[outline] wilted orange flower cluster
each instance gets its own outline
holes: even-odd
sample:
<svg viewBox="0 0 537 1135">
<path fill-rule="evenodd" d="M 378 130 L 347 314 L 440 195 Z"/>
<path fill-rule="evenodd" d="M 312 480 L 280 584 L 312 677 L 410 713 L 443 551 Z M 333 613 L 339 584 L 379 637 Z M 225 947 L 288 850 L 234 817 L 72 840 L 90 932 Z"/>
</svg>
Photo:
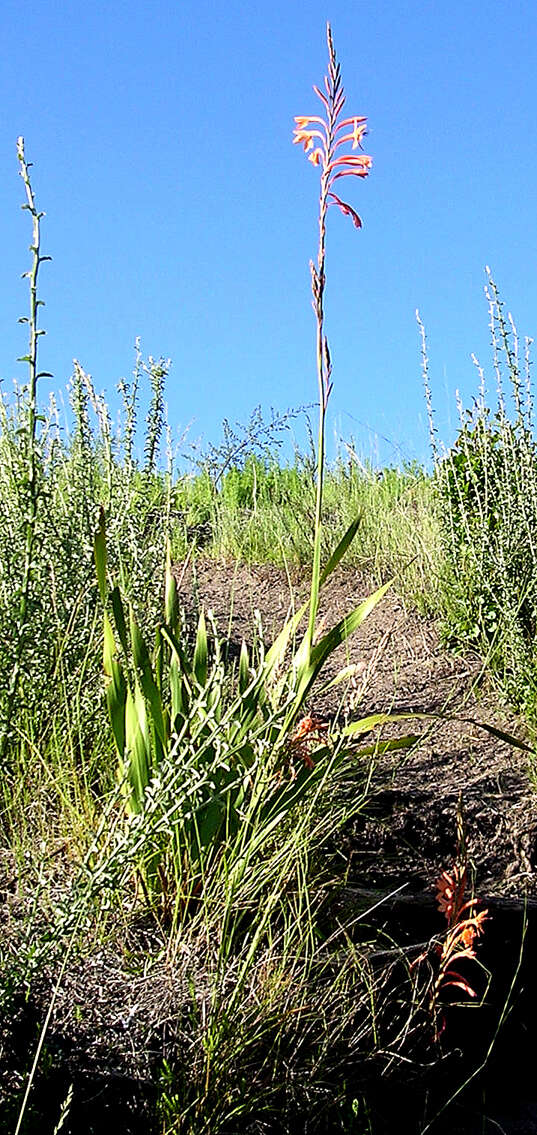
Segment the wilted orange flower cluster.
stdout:
<svg viewBox="0 0 537 1135">
<path fill-rule="evenodd" d="M 463 990 L 468 996 L 474 998 L 478 995 L 461 974 L 451 968 L 454 962 L 464 959 L 476 959 L 475 940 L 482 935 L 488 914 L 487 910 L 476 913 L 475 909 L 477 900 L 473 898 L 465 902 L 464 897 L 467 881 L 467 868 L 459 863 L 455 863 L 450 871 L 444 871 L 437 883 L 437 901 L 439 910 L 445 915 L 449 930 L 439 950 L 440 959 L 435 989 L 436 995 L 442 987 L 454 986 Z"/>
<path fill-rule="evenodd" d="M 295 731 L 290 740 L 289 745 L 291 753 L 299 758 L 308 769 L 314 769 L 315 765 L 310 753 L 310 747 L 312 743 L 318 741 L 322 733 L 328 729 L 328 724 L 316 717 L 312 716 L 306 716 L 301 719 L 298 724 Z"/>
<path fill-rule="evenodd" d="M 443 941 L 436 941 L 415 959 L 411 968 L 416 968 L 424 961 L 431 958 L 431 952 L 435 957 L 434 968 L 435 974 L 429 993 L 429 1011 L 435 1023 L 435 1036 L 437 1040 L 444 1028 L 444 1017 L 438 1018 L 438 1003 L 441 990 L 447 987 L 457 988 L 474 1000 L 477 996 L 476 991 L 459 971 L 453 967 L 456 962 L 476 959 L 476 941 L 483 933 L 488 914 L 487 910 L 476 912 L 477 899 L 464 900 L 467 878 L 467 869 L 459 859 L 449 871 L 444 871 L 436 884 L 438 909 L 444 914 L 449 928 Z"/>
<path fill-rule="evenodd" d="M 464 959 L 476 959 L 475 940 L 484 933 L 484 924 L 488 915 L 487 909 L 468 917 L 456 923 L 448 933 L 442 945 L 440 956 L 439 971 L 436 986 L 437 990 L 447 986 L 454 986 L 459 988 L 470 997 L 474 998 L 478 995 L 461 974 L 451 968 L 454 962 Z M 468 903 L 467 907 L 474 904 Z"/>
<path fill-rule="evenodd" d="M 459 920 L 460 915 L 464 908 L 463 902 L 467 879 L 467 869 L 456 862 L 450 872 L 444 871 L 436 884 L 438 909 L 445 915 L 449 927 Z"/>
</svg>

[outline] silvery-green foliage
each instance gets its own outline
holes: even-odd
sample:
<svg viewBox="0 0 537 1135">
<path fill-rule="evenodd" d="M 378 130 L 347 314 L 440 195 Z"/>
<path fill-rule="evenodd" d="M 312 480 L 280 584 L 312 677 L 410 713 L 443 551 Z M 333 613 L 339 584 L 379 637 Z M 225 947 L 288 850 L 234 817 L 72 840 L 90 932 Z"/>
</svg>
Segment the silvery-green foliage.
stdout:
<svg viewBox="0 0 537 1135">
<path fill-rule="evenodd" d="M 537 623 L 537 454 L 528 340 L 521 361 L 516 328 L 510 316 L 506 319 L 496 286 L 489 275 L 487 288 L 496 390 L 495 406 L 490 406 L 483 370 L 475 360 L 480 376 L 480 394 L 469 411 L 459 404 L 460 428 L 454 445 L 442 456 L 436 448 L 435 480 L 438 488 L 444 549 L 449 567 L 447 583 L 447 625 L 450 636 L 461 641 L 472 640 L 489 658 L 513 702 L 530 704 L 537 696 L 537 656 L 535 648 Z"/>
<path fill-rule="evenodd" d="M 109 516 L 109 552 L 112 571 L 128 585 L 128 593 L 144 631 L 150 634 L 159 608 L 170 490 L 165 474 L 147 473 L 133 460 L 125 461 L 121 436 L 113 436 L 105 400 L 96 394 L 91 378 L 76 363 L 69 394 L 74 423 L 70 431 L 60 429 L 54 403 L 44 416 L 34 458 L 39 485 L 39 505 L 36 516 L 26 620 L 28 625 L 11 734 L 31 718 L 46 732 L 59 699 L 75 695 L 89 721 L 99 711 L 102 699 L 99 655 L 100 623 L 96 613 L 97 594 L 93 561 L 93 540 L 100 505 L 105 505 Z M 24 569 L 24 554 L 29 493 L 24 443 L 27 409 L 24 391 L 17 391 L 14 399 L 4 398 L 1 405 L 0 473 L 0 714 L 5 711 L 19 630 L 17 616 Z"/>
</svg>

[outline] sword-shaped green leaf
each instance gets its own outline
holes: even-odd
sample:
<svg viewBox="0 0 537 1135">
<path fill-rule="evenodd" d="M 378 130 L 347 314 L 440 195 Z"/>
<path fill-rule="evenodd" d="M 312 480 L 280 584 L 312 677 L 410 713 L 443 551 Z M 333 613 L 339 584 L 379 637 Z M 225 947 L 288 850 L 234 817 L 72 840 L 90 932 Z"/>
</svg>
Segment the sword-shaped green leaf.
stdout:
<svg viewBox="0 0 537 1135">
<path fill-rule="evenodd" d="M 405 713 L 399 713 L 379 712 L 350 723 L 342 729 L 342 733 L 346 736 L 354 736 L 363 735 L 370 732 L 380 725 L 408 720 L 427 720 L 431 715 L 420 713 L 411 712 Z"/>
<path fill-rule="evenodd" d="M 144 699 L 137 685 L 134 698 L 128 688 L 127 693 L 125 716 L 126 736 L 126 753 L 130 761 L 129 772 L 129 780 L 132 790 L 130 801 L 130 809 L 135 812 L 141 812 L 145 790 L 149 782 L 150 770 L 149 737 Z"/>
<path fill-rule="evenodd" d="M 331 574 L 339 564 L 353 540 L 361 522 L 361 518 L 359 515 L 350 525 L 339 542 L 326 564 L 320 576 L 320 586 L 322 587 Z"/>
<path fill-rule="evenodd" d="M 284 626 L 267 653 L 264 661 L 263 672 L 265 679 L 271 678 L 272 673 L 282 662 L 291 638 L 295 633 L 307 610 L 309 604 L 306 601 L 292 617 L 287 620 Z"/>
<path fill-rule="evenodd" d="M 239 689 L 241 694 L 245 694 L 244 693 L 251 681 L 251 677 L 249 667 L 249 653 L 245 642 L 243 638 L 241 647 L 239 663 Z"/>
<path fill-rule="evenodd" d="M 175 578 L 171 571 L 171 556 L 169 542 L 168 543 L 166 557 L 165 586 L 165 599 L 164 603 L 165 621 L 174 630 L 177 625 L 177 586 Z"/>
<path fill-rule="evenodd" d="M 125 617 L 123 605 L 119 588 L 115 585 L 110 594 L 110 599 L 116 627 L 119 639 L 126 658 L 129 658 L 129 649 L 128 640 Z"/>
<path fill-rule="evenodd" d="M 204 687 L 207 681 L 208 665 L 208 646 L 206 622 L 204 613 L 202 609 L 199 619 L 196 638 L 193 662 L 193 668 L 194 674 L 200 686 Z"/>
<path fill-rule="evenodd" d="M 125 743 L 125 705 L 127 693 L 127 687 L 121 666 L 117 659 L 116 645 L 111 624 L 105 613 L 104 618 L 103 658 L 103 666 L 106 688 L 106 700 L 115 743 L 120 759 L 124 757 Z"/>
<path fill-rule="evenodd" d="M 304 656 L 300 659 L 298 671 L 297 706 L 301 705 L 313 682 L 327 659 L 362 623 L 391 586 L 391 581 L 381 587 L 341 620 L 316 644 L 312 647 L 310 657 Z"/>
<path fill-rule="evenodd" d="M 170 647 L 172 652 L 170 663 L 170 683 L 172 710 L 172 721 L 174 721 L 177 715 L 184 717 L 188 714 L 189 708 L 193 694 L 193 675 L 184 651 L 178 639 L 169 626 L 161 626 L 161 634 Z"/>
<path fill-rule="evenodd" d="M 160 751 L 157 757 L 161 758 L 167 743 L 166 729 L 160 693 L 154 678 L 150 656 L 131 609 L 129 618 L 133 657 L 134 664 L 136 668 L 141 688 L 150 708 L 152 721 L 156 735 L 160 743 Z"/>
<path fill-rule="evenodd" d="M 103 605 L 106 605 L 107 595 L 107 583 L 106 579 L 107 561 L 106 539 L 105 516 L 103 507 L 101 505 L 98 526 L 94 538 L 94 556 L 98 585 L 101 598 Z"/>
</svg>

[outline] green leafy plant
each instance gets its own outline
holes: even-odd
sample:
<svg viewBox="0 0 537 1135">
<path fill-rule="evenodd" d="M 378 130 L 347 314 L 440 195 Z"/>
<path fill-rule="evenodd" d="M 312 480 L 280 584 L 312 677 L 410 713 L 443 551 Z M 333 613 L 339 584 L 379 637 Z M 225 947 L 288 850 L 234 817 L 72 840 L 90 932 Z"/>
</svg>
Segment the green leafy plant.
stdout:
<svg viewBox="0 0 537 1135">
<path fill-rule="evenodd" d="M 480 393 L 471 410 L 465 411 L 459 402 L 460 426 L 456 441 L 447 453 L 439 452 L 435 440 L 424 342 L 424 372 L 429 409 L 441 530 L 447 569 L 445 580 L 446 631 L 452 640 L 471 641 L 486 655 L 513 703 L 532 705 L 537 694 L 535 636 L 537 625 L 537 577 L 535 566 L 537 551 L 537 448 L 535 443 L 533 401 L 528 340 L 521 360 L 517 332 L 512 317 L 506 318 L 496 286 L 489 273 L 487 287 L 496 389 L 496 406 L 490 407 L 482 367 L 476 362 L 480 377 Z"/>
<path fill-rule="evenodd" d="M 335 182 L 341 177 L 368 175 L 371 158 L 339 152 L 350 143 L 358 149 L 365 130 L 365 118 L 341 118 L 345 98 L 329 25 L 327 29 L 329 63 L 324 94 L 315 88 L 325 111 L 324 117 L 296 118 L 295 138 L 307 151 L 319 140 L 310 157 L 321 168 L 318 259 L 311 271 L 316 324 L 319 419 L 312 576 L 309 600 L 285 625 L 269 651 L 253 661 L 244 642 L 236 677 L 227 673 L 215 638 L 210 651 L 205 614 L 201 614 L 192 657 L 181 640 L 174 579 L 168 558 L 165 585 L 165 619 L 158 629 L 152 658 L 131 610 L 127 617 L 117 585 L 108 593 L 104 513 L 95 540 L 95 559 L 101 597 L 106 609 L 104 627 L 104 663 L 108 708 L 120 764 L 120 776 L 126 775 L 129 787 L 128 809 L 135 814 L 143 809 L 145 797 L 164 757 L 171 755 L 185 771 L 172 857 L 181 895 L 199 893 L 216 857 L 235 842 L 243 855 L 247 842 L 272 839 L 273 831 L 325 776 L 327 764 L 333 768 L 349 756 L 349 737 L 358 738 L 389 719 L 379 714 L 348 726 L 346 745 L 320 736 L 314 718 L 304 714 L 306 700 L 327 659 L 361 624 L 391 584 L 384 585 L 317 640 L 315 636 L 320 589 L 328 581 L 355 537 L 359 521 L 354 519 L 322 570 L 322 519 L 326 411 L 332 384 L 332 366 L 324 326 L 326 216 L 329 205 L 334 203 L 360 227 L 359 216 L 334 193 Z M 159 867 L 152 850 L 147 878 Z M 306 613 L 307 627 L 301 638 L 296 635 Z M 298 768 L 288 768 L 296 756 Z"/>
<path fill-rule="evenodd" d="M 52 376 L 39 371 L 38 355 L 39 339 L 46 333 L 39 325 L 39 309 L 44 303 L 38 296 L 38 281 L 41 265 L 52 258 L 41 253 L 41 221 L 44 214 L 38 211 L 30 178 L 30 165 L 25 158 L 24 138 L 19 137 L 17 143 L 17 155 L 19 163 L 19 172 L 24 184 L 26 201 L 21 208 L 30 212 L 32 220 L 31 268 L 23 274 L 29 280 L 29 315 L 21 317 L 20 322 L 28 326 L 28 353 L 18 360 L 28 365 L 28 382 L 21 392 L 20 416 L 23 422 L 19 440 L 22 444 L 22 464 L 18 480 L 18 493 L 24 519 L 24 548 L 22 569 L 18 586 L 15 645 L 10 677 L 7 689 L 0 738 L 0 767 L 4 765 L 10 738 L 10 733 L 29 632 L 30 613 L 33 591 L 33 569 L 38 513 L 43 493 L 39 427 L 43 419 L 38 410 L 38 386 L 40 378 Z"/>
<path fill-rule="evenodd" d="M 310 261 L 313 303 L 316 322 L 316 352 L 319 405 L 314 543 L 307 640 L 307 650 L 311 651 L 318 607 L 321 566 L 322 536 L 322 510 L 325 463 L 325 433 L 327 408 L 332 386 L 332 364 L 328 341 L 324 330 L 325 316 L 324 309 L 326 278 L 326 223 L 329 206 L 335 205 L 360 229 L 362 222 L 356 211 L 335 193 L 335 184 L 340 178 L 353 177 L 366 178 L 372 165 L 372 158 L 362 153 L 348 154 L 349 143 L 353 151 L 360 149 L 366 130 L 365 117 L 342 118 L 345 96 L 341 78 L 341 70 L 336 57 L 329 23 L 327 29 L 328 57 L 328 73 L 324 81 L 324 92 L 314 87 L 322 106 L 322 115 L 295 116 L 294 143 L 302 145 L 312 164 L 320 169 L 319 220 L 319 240 L 316 265 Z M 343 146 L 348 152 L 339 152 Z"/>
<path fill-rule="evenodd" d="M 102 734 L 102 692 L 98 681 L 96 597 L 93 539 L 98 508 L 102 503 L 109 511 L 108 552 L 115 571 L 128 581 L 129 595 L 145 633 L 158 617 L 160 597 L 151 586 L 153 564 L 164 559 L 172 495 L 171 472 L 155 467 L 163 428 L 164 360 L 144 362 L 137 344 L 135 376 L 124 395 L 125 416 L 122 429 L 115 431 L 106 401 L 80 363 L 76 360 L 68 393 L 71 412 L 60 416 L 54 396 L 44 403 L 39 359 L 41 299 L 38 294 L 41 267 L 48 258 L 41 251 L 42 214 L 37 205 L 22 138 L 17 141 L 18 165 L 25 189 L 25 205 L 32 222 L 31 266 L 26 274 L 30 292 L 29 315 L 20 319 L 29 337 L 27 353 L 20 359 L 29 376 L 11 395 L 0 387 L 0 699 L 0 762 L 7 773 L 23 781 L 36 742 L 54 751 L 54 732 L 67 705 L 71 724 L 63 726 L 81 754 L 98 750 L 97 737 Z M 150 385 L 150 403 L 143 438 L 135 438 L 141 382 Z M 148 459 L 135 458 L 135 440 Z"/>
<path fill-rule="evenodd" d="M 350 738 L 359 738 L 388 720 L 390 715 L 378 714 L 348 725 L 344 744 L 303 711 L 306 700 L 327 659 L 363 621 L 388 588 L 386 584 L 313 644 L 310 650 L 307 631 L 297 642 L 297 630 L 307 611 L 307 603 L 286 624 L 270 649 L 253 658 L 243 641 L 237 672 L 231 672 L 223 659 L 216 636 L 209 637 L 205 613 L 200 615 L 195 642 L 191 650 L 182 638 L 174 578 L 168 557 L 165 584 L 165 619 L 157 630 L 155 646 L 150 653 L 131 610 L 127 612 L 118 586 L 108 589 L 105 522 L 103 512 L 95 541 L 95 559 L 101 596 L 105 609 L 103 661 L 108 709 L 119 760 L 119 777 L 125 779 L 128 813 L 139 814 L 164 759 L 174 761 L 182 774 L 173 837 L 161 854 L 170 856 L 183 899 L 186 894 L 198 893 L 217 856 L 235 843 L 243 851 L 249 840 L 269 839 L 304 797 L 322 781 L 328 768 L 333 772 L 350 756 L 369 757 L 376 746 L 358 750 Z M 346 534 L 320 576 L 320 586 L 327 582 L 353 537 L 355 528 Z M 149 875 L 158 868 L 154 846 L 149 854 Z M 415 740 L 411 737 L 391 743 L 398 748 Z M 347 667 L 333 682 L 349 677 Z"/>
</svg>

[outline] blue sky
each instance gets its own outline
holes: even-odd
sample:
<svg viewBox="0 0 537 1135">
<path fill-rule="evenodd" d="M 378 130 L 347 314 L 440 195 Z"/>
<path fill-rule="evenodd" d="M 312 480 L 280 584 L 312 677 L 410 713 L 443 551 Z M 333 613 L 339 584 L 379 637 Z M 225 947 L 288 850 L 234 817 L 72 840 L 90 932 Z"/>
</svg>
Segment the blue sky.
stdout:
<svg viewBox="0 0 537 1135">
<path fill-rule="evenodd" d="M 330 18 L 351 114 L 367 114 L 370 132 L 365 147 L 375 160 L 369 179 L 346 183 L 346 195 L 364 219 L 361 233 L 334 209 L 329 214 L 327 324 L 336 381 L 329 414 L 329 432 L 354 437 L 363 451 L 386 461 L 426 456 L 427 441 L 414 310 L 418 307 L 427 326 L 433 390 L 441 435 L 448 441 L 456 416 L 454 393 L 458 387 L 467 401 L 478 382 L 469 356 L 473 350 L 491 369 L 483 268 L 489 263 L 522 335 L 537 333 L 537 216 L 536 201 L 537 14 L 528 0 L 451 1 L 381 0 L 247 4 L 233 0 L 83 2 L 4 0 L 1 13 L 0 124 L 0 374 L 8 385 L 25 370 L 14 360 L 27 349 L 23 329 L 16 321 L 28 304 L 20 274 L 28 265 L 29 228 L 16 161 L 16 137 L 24 134 L 39 205 L 45 212 L 42 249 L 54 258 L 42 271 L 43 325 L 41 364 L 56 377 L 42 389 L 65 390 L 76 356 L 115 406 L 116 381 L 132 369 L 137 334 L 144 352 L 174 360 L 166 396 L 175 436 L 190 425 L 190 439 L 219 440 L 221 419 L 246 421 L 256 403 L 282 410 L 316 398 L 313 317 L 310 304 L 308 259 L 316 254 L 317 173 L 291 141 L 293 116 L 318 111 L 311 84 L 320 82 L 326 70 L 325 22 Z"/>
</svg>

